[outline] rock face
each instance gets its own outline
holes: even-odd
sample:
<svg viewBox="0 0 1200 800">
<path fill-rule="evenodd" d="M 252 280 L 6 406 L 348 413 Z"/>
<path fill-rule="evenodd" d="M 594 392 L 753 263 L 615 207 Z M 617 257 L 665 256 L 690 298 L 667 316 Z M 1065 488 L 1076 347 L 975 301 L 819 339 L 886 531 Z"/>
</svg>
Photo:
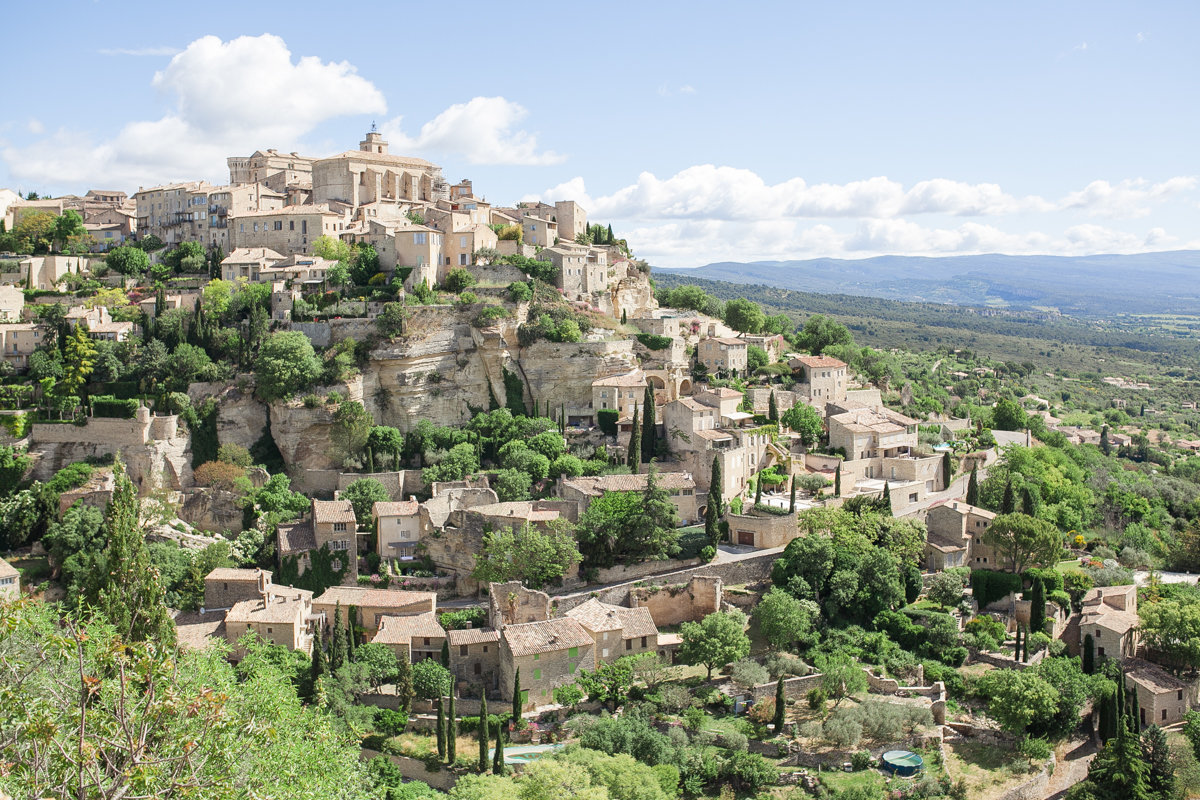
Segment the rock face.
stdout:
<svg viewBox="0 0 1200 800">
<path fill-rule="evenodd" d="M 199 531 L 214 533 L 230 532 L 235 533 L 241 532 L 243 516 L 238 495 L 231 492 L 209 488 L 197 488 L 184 491 L 179 508 L 179 518 Z"/>
<path fill-rule="evenodd" d="M 235 443 L 249 450 L 259 439 L 267 429 L 269 417 L 267 405 L 255 399 L 253 376 L 240 376 L 235 383 L 196 383 L 189 386 L 188 394 L 194 404 L 198 404 L 209 397 L 213 397 L 217 405 L 217 431 L 219 444 Z"/>
<path fill-rule="evenodd" d="M 152 439 L 145 444 L 129 445 L 112 445 L 78 442 L 40 442 L 31 453 L 35 460 L 31 477 L 44 482 L 65 466 L 88 459 L 119 453 L 126 464 L 129 477 L 142 495 L 158 489 L 179 490 L 192 484 L 190 437 L 185 433 L 161 440 Z"/>
</svg>

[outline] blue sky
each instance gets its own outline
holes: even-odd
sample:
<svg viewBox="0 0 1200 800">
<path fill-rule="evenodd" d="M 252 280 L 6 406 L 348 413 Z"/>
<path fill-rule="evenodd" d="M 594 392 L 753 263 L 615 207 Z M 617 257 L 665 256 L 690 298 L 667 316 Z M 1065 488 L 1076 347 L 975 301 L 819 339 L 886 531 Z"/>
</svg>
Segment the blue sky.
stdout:
<svg viewBox="0 0 1200 800">
<path fill-rule="evenodd" d="M 1197 21 L 1196 3 L 609 3 L 442 4 L 386 3 L 370 15 L 353 5 L 207 2 L 203 4 L 97 2 L 17 5 L 6 11 L 8 80 L 0 140 L 0 186 L 63 194 L 191 179 L 225 180 L 224 157 L 272 147 L 318 156 L 353 148 L 374 119 L 398 150 L 443 164 L 447 178 L 469 177 L 490 201 L 577 199 L 654 264 L 686 267 L 711 261 L 898 254 L 1137 252 L 1200 247 L 1200 194 Z"/>
</svg>

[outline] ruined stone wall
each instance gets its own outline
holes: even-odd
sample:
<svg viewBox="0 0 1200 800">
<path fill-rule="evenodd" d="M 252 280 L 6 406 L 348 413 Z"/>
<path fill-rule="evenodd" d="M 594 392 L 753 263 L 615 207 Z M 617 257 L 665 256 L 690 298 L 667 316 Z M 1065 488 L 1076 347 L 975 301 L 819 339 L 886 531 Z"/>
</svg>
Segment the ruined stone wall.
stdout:
<svg viewBox="0 0 1200 800">
<path fill-rule="evenodd" d="M 686 621 L 697 621 L 721 608 L 723 597 L 723 586 L 720 577 L 705 575 L 694 575 L 686 584 L 658 587 L 632 589 L 629 593 L 629 605 L 634 608 L 643 607 L 648 609 L 656 625 L 662 627 L 679 624 Z"/>
</svg>

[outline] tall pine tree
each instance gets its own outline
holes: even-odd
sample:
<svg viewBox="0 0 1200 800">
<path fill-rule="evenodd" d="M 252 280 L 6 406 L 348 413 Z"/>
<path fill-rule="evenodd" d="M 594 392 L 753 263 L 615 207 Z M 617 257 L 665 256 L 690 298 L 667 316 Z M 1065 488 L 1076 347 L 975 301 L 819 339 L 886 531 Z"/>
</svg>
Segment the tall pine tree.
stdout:
<svg viewBox="0 0 1200 800">
<path fill-rule="evenodd" d="M 796 497 L 797 487 L 794 474 L 790 482 L 791 482 L 789 508 L 789 513 L 795 513 L 796 509 Z"/>
<path fill-rule="evenodd" d="M 1022 489 L 1022 513 L 1031 516 L 1035 516 L 1037 511 L 1037 496 L 1033 487 L 1027 484 Z"/>
<path fill-rule="evenodd" d="M 841 476 L 842 472 L 841 461 L 839 461 L 835 470 L 834 491 L 835 496 L 840 497 L 842 488 L 841 485 Z"/>
<path fill-rule="evenodd" d="M 414 694 L 410 654 L 408 648 L 401 647 L 397 659 L 397 676 L 395 680 L 396 691 L 400 708 L 406 715 L 410 713 L 413 695 Z"/>
<path fill-rule="evenodd" d="M 1032 583 L 1030 594 L 1030 630 L 1035 633 L 1045 633 L 1045 588 L 1041 577 L 1034 577 Z"/>
<path fill-rule="evenodd" d="M 353 661 L 357 645 L 356 636 L 357 620 L 359 619 L 358 608 L 354 605 L 350 605 L 348 608 L 346 632 L 347 636 L 347 645 L 346 656 L 349 661 Z"/>
<path fill-rule="evenodd" d="M 1082 659 L 1082 671 L 1086 674 L 1092 674 L 1095 669 L 1095 652 L 1094 639 L 1090 633 L 1084 636 Z"/>
<path fill-rule="evenodd" d="M 642 438 L 639 420 L 639 412 L 635 405 L 633 415 L 632 426 L 632 430 L 629 442 L 627 462 L 633 474 L 639 474 L 641 465 L 641 442 Z"/>
<path fill-rule="evenodd" d="M 504 737 L 503 726 L 498 720 L 494 727 L 495 737 L 495 745 L 492 764 L 492 773 L 498 775 L 504 775 L 506 771 L 504 763 Z"/>
<path fill-rule="evenodd" d="M 329 660 L 330 673 L 335 672 L 346 663 L 346 640 L 345 627 L 339 601 L 335 606 L 334 618 L 330 643 Z"/>
<path fill-rule="evenodd" d="M 773 720 L 773 731 L 776 736 L 781 734 L 785 719 L 786 703 L 786 699 L 784 681 L 783 675 L 780 675 L 777 680 L 775 698 L 775 706 Z"/>
<path fill-rule="evenodd" d="M 458 728 L 456 706 L 456 699 L 453 690 L 449 698 L 449 705 L 447 715 L 447 727 L 446 731 L 447 749 L 447 764 L 454 764 L 457 754 L 456 749 Z"/>
<path fill-rule="evenodd" d="M 979 500 L 979 491 L 977 469 L 977 465 L 973 465 L 971 473 L 968 482 L 966 494 L 966 501 L 969 505 L 978 506 Z"/>
<path fill-rule="evenodd" d="M 1001 503 L 1000 514 L 1011 514 L 1015 512 L 1015 502 L 1014 489 L 1010 478 L 1006 483 Z"/>
<path fill-rule="evenodd" d="M 88 603 L 100 616 L 113 625 L 122 639 L 129 642 L 152 641 L 164 646 L 172 646 L 176 639 L 175 625 L 165 605 L 165 592 L 157 570 L 152 566 L 139 519 L 139 502 L 136 489 L 128 476 L 123 460 L 118 456 L 113 467 L 114 486 L 111 499 L 106 509 L 102 531 L 107 544 L 98 568 L 91 576 L 85 596 Z"/>
<path fill-rule="evenodd" d="M 720 526 L 720 519 L 723 513 L 723 507 L 722 484 L 723 480 L 719 454 L 714 456 L 710 476 L 710 485 L 708 493 L 705 517 L 705 532 L 711 546 L 715 549 L 721 539 Z"/>
<path fill-rule="evenodd" d="M 1175 773 L 1170 760 L 1170 752 L 1165 732 L 1157 725 L 1152 725 L 1141 735 L 1141 745 L 1144 759 L 1148 766 L 1148 787 L 1154 800 L 1171 800 L 1175 794 Z"/>
<path fill-rule="evenodd" d="M 486 773 L 488 769 L 488 757 L 489 733 L 490 729 L 485 687 L 480 686 L 480 723 L 478 728 L 479 758 L 478 768 L 480 773 Z"/>
<path fill-rule="evenodd" d="M 514 677 L 512 709 L 512 720 L 514 725 L 518 725 L 522 717 L 522 694 L 520 676 L 520 668 L 518 667 L 515 672 Z"/>
<path fill-rule="evenodd" d="M 944 480 L 943 489 L 948 489 L 953 479 L 954 468 L 950 453 L 949 451 L 943 452 L 942 465 L 943 478 Z"/>
<path fill-rule="evenodd" d="M 641 463 L 648 463 L 655 457 L 656 441 L 656 413 L 654 393 L 652 387 L 648 384 L 645 389 L 643 403 L 641 450 Z"/>
<path fill-rule="evenodd" d="M 880 506 L 881 512 L 886 516 L 892 516 L 892 503 L 890 491 L 890 483 L 886 480 L 884 485 L 881 497 Z"/>
<path fill-rule="evenodd" d="M 439 760 L 444 761 L 446 757 L 447 748 L 446 733 L 446 718 L 444 708 L 443 698 L 440 697 L 436 699 L 436 734 L 437 748 Z"/>
<path fill-rule="evenodd" d="M 327 672 L 324 649 L 324 645 L 321 625 L 317 625 L 313 637 L 311 662 L 308 683 L 308 700 L 315 700 L 318 694 L 319 678 Z"/>
<path fill-rule="evenodd" d="M 768 412 L 768 418 L 770 422 L 777 423 L 779 422 L 779 416 L 776 398 L 774 390 L 772 389 L 769 397 Z"/>
</svg>

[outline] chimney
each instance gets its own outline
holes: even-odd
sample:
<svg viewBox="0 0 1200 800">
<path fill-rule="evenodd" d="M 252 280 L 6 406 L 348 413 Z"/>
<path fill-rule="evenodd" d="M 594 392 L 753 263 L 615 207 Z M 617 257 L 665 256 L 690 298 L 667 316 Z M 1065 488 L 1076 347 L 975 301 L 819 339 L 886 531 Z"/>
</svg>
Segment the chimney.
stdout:
<svg viewBox="0 0 1200 800">
<path fill-rule="evenodd" d="M 468 620 L 465 624 L 465 628 L 468 629 L 472 629 L 473 627 L 473 621 Z"/>
</svg>

